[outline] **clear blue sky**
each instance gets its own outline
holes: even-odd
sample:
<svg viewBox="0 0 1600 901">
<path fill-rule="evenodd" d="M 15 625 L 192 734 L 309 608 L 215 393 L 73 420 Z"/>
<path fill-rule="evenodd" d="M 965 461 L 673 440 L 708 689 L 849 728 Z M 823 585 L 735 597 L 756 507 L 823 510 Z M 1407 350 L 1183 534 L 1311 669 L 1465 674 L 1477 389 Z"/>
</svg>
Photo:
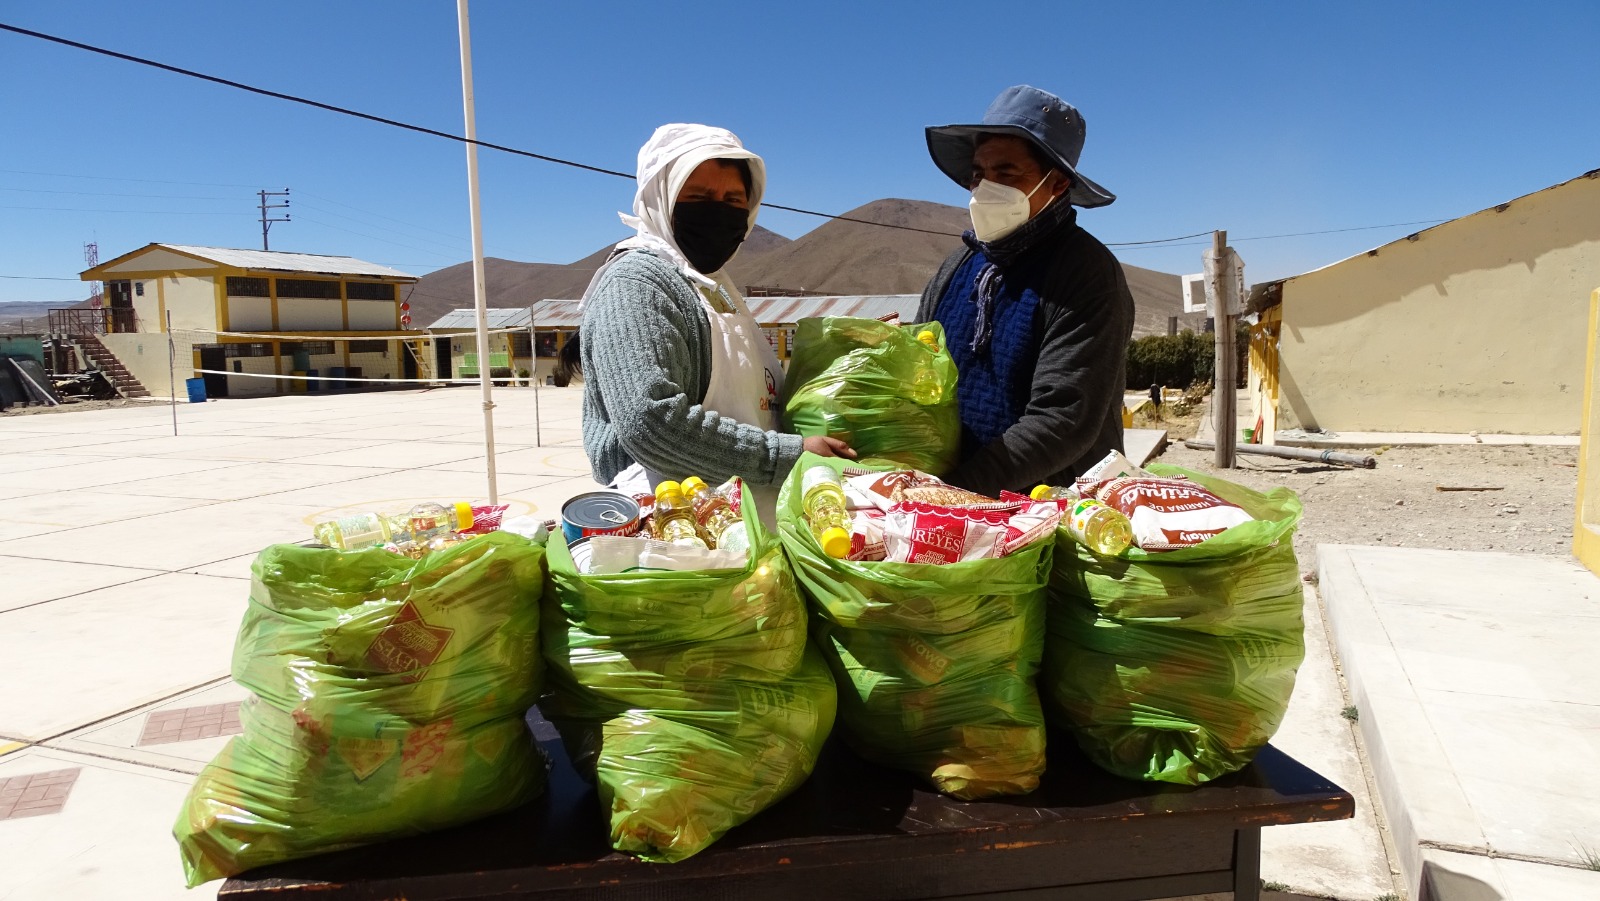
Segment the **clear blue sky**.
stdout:
<svg viewBox="0 0 1600 901">
<path fill-rule="evenodd" d="M 1084 212 L 1080 221 L 1105 242 L 1139 241 L 1227 228 L 1252 281 L 1299 273 L 1403 236 L 1421 225 L 1249 242 L 1243 238 L 1458 217 L 1600 168 L 1600 102 L 1593 57 L 1600 2 L 1100 3 L 1038 2 L 572 3 L 475 0 L 471 7 L 479 139 L 632 172 L 638 145 L 662 122 L 697 121 L 730 127 L 769 163 L 768 201 L 838 213 L 883 196 L 966 203 L 926 157 L 923 126 L 977 120 L 992 97 L 1007 85 L 1032 82 L 1078 105 L 1089 123 L 1081 170 L 1120 196 L 1112 207 Z M 247 93 L 3 32 L 0 39 L 0 300 L 79 300 L 87 291 L 75 279 L 88 240 L 108 259 L 153 242 L 260 247 L 256 190 L 292 188 L 291 223 L 272 226 L 272 249 L 357 256 L 420 274 L 470 258 L 464 149 L 458 144 Z M 0 21 L 280 91 L 459 134 L 462 128 L 455 4 L 444 0 L 48 2 L 0 0 Z M 486 254 L 518 261 L 571 262 L 626 234 L 614 215 L 631 204 L 631 181 L 480 150 Z M 1126 262 L 1171 272 L 1199 271 L 1199 246 L 1117 250 Z M 794 238 L 822 220 L 768 210 L 761 223 Z"/>
</svg>

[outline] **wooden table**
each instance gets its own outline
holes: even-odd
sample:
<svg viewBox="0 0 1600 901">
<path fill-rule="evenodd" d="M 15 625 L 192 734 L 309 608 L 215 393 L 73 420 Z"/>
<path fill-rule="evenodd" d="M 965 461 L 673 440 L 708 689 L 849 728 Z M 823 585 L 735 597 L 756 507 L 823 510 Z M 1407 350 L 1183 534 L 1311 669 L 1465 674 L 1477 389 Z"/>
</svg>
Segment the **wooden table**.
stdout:
<svg viewBox="0 0 1600 901">
<path fill-rule="evenodd" d="M 1261 827 L 1353 817 L 1352 795 L 1270 746 L 1240 773 L 1196 788 L 1133 782 L 1107 775 L 1086 761 L 1068 736 L 1052 736 L 1050 770 L 1039 790 L 1027 796 L 980 802 L 961 802 L 939 795 L 904 775 L 865 763 L 834 741 L 810 780 L 794 794 L 690 860 L 670 865 L 648 864 L 610 850 L 595 793 L 572 770 L 557 740 L 540 741 L 553 760 L 550 791 L 524 808 L 442 832 L 264 868 L 227 880 L 217 896 L 224 901 L 283 898 L 366 899 L 526 898 L 769 901 L 955 898 L 1129 901 L 1233 890 L 1237 899 L 1258 899 Z"/>
</svg>

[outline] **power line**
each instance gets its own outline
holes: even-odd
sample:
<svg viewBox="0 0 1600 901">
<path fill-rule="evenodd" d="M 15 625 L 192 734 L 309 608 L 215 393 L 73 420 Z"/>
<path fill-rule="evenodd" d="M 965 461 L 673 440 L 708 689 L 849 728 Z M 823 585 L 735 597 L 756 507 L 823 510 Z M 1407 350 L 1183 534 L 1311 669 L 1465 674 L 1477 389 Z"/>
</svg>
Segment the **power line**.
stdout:
<svg viewBox="0 0 1600 901">
<path fill-rule="evenodd" d="M 231 199 L 220 197 L 208 196 L 122 193 L 71 191 L 6 187 L 0 187 L 0 191 L 86 196 L 152 198 L 166 199 L 211 200 L 220 201 Z"/>
<path fill-rule="evenodd" d="M 636 180 L 632 174 L 466 137 L 426 127 L 267 89 L 44 33 L 0 23 L 2 30 L 198 79 L 249 92 L 466 144 L 601 174 Z M 950 237 L 959 237 L 960 233 L 887 223 L 766 202 L 761 207 L 829 219 Z M 1450 220 L 1437 219 L 1413 222 L 1284 234 L 1235 238 L 1230 240 L 1246 241 L 1308 236 L 1426 224 L 1436 224 Z M 1148 241 L 1112 242 L 1106 245 L 1115 247 L 1196 246 L 1205 242 L 1186 244 L 1175 243 L 1210 234 L 1202 233 Z M 90 212 L 140 212 L 116 210 L 62 210 Z M 4 209 L 53 209 L 25 207 L 0 207 Z M 195 215 L 228 215 L 215 213 L 200 213 Z M 97 178 L 93 176 L 61 176 L 68 177 Z M 19 172 L 23 170 L 0 170 L 0 172 Z M 148 211 L 154 213 L 166 213 L 171 211 Z M 221 185 L 233 187 L 247 187 L 240 185 Z M 47 175 L 52 173 L 23 173 Z"/>
<path fill-rule="evenodd" d="M 23 206 L 0 205 L 0 209 L 43 211 L 86 212 L 107 213 L 125 213 L 147 215 L 160 215 L 164 214 L 175 215 L 206 216 L 232 216 L 237 214 L 232 213 L 199 211 L 126 210 L 89 208 L 62 208 Z"/>
<path fill-rule="evenodd" d="M 1447 219 L 1432 219 L 1398 223 L 1283 234 L 1229 238 L 1229 243 L 1343 233 L 1350 232 L 1422 225 L 1435 225 L 1453 220 Z M 1166 244 L 1166 247 L 1208 246 L 1211 242 L 1190 242 L 1192 243 Z M 1111 246 L 1149 245 L 1165 242 L 1128 242 L 1124 244 L 1107 244 Z M 1136 249 L 1157 249 L 1147 246 Z M 1168 240 L 1179 241 L 1184 239 L 1177 238 Z"/>
<path fill-rule="evenodd" d="M 464 240 L 459 234 L 447 232 L 418 225 L 354 206 L 343 202 L 309 192 L 302 191 L 301 196 L 321 200 L 358 212 L 384 219 L 419 230 L 441 235 L 457 240 Z M 324 211 L 334 215 L 340 215 L 331 211 Z"/>
<path fill-rule="evenodd" d="M 1109 247 L 1118 246 L 1125 246 L 1148 245 L 1162 244 L 1211 235 L 1209 231 L 1171 238 L 1142 241 L 1120 242 L 1109 242 L 1105 245 Z"/>
<path fill-rule="evenodd" d="M 69 281 L 77 282 L 81 279 L 60 277 L 39 277 L 12 275 L 0 275 L 0 278 L 23 280 L 46 280 Z"/>
<path fill-rule="evenodd" d="M 218 183 L 201 183 L 144 179 L 44 172 L 27 170 L 0 169 L 0 173 L 32 175 L 50 177 L 85 179 L 109 181 L 181 185 L 185 186 L 254 188 L 254 185 Z"/>
<path fill-rule="evenodd" d="M 470 139 L 455 134 L 255 86 L 40 32 L 0 23 L 2 30 L 170 72 L 273 98 L 288 101 L 449 140 L 601 174 L 635 180 L 635 176 L 628 173 L 546 155 L 480 140 Z M 829 219 L 854 222 L 888 228 L 955 237 L 959 234 L 881 222 L 762 202 L 763 207 Z"/>
</svg>

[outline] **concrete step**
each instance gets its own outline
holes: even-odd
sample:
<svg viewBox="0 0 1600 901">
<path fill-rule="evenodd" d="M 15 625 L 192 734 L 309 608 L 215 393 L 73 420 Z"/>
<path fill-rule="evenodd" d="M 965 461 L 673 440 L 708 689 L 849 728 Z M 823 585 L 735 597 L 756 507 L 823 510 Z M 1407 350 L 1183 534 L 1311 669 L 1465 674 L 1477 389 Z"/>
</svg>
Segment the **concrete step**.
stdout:
<svg viewBox="0 0 1600 901">
<path fill-rule="evenodd" d="M 1569 558 L 1523 554 L 1323 545 L 1318 547 L 1320 590 L 1384 812 L 1393 838 L 1407 897 L 1451 901 L 1600 898 L 1600 874 L 1593 867 L 1600 840 L 1600 772 L 1591 766 L 1600 725 L 1600 669 L 1590 663 L 1600 639 L 1600 580 Z"/>
</svg>

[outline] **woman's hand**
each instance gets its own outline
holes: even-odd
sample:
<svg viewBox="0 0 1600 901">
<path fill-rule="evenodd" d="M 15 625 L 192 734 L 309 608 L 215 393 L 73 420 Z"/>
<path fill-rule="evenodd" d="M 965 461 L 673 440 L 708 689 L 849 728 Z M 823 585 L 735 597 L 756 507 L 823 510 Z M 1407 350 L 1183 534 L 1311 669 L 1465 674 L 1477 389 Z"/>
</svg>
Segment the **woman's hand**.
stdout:
<svg viewBox="0 0 1600 901">
<path fill-rule="evenodd" d="M 811 436 L 803 439 L 803 449 L 808 452 L 819 456 L 855 459 L 858 454 L 843 441 L 829 436 Z"/>
</svg>

